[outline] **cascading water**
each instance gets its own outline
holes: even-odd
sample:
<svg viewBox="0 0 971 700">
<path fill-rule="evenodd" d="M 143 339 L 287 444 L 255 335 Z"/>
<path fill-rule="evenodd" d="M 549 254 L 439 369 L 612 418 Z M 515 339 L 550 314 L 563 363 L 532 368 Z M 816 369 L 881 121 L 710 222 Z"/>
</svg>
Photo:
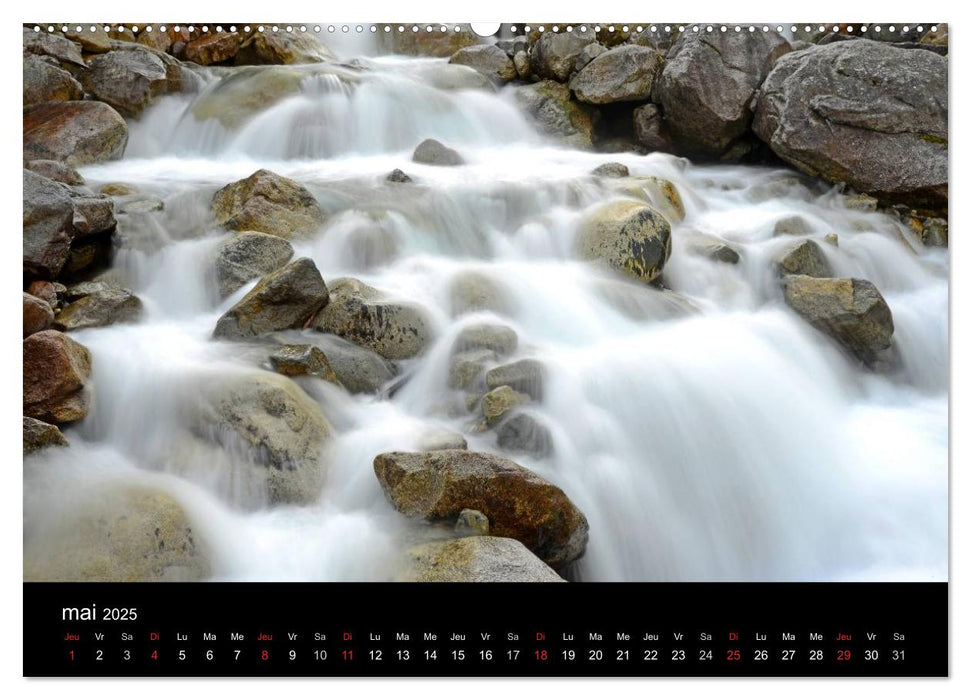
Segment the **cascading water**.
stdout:
<svg viewBox="0 0 971 700">
<path fill-rule="evenodd" d="M 842 195 L 787 171 L 743 166 L 700 166 L 666 155 L 611 155 L 634 173 L 673 181 L 685 201 L 686 218 L 673 224 L 674 250 L 663 274 L 668 291 L 631 282 L 575 258 L 574 237 L 583 212 L 606 200 L 632 196 L 615 181 L 589 175 L 605 156 L 555 147 L 537 135 L 507 95 L 483 84 L 473 72 L 430 59 L 382 58 L 331 66 L 213 70 L 199 95 L 164 97 L 133 124 L 125 159 L 81 170 L 90 185 L 122 181 L 166 203 L 126 230 L 114 270 L 147 308 L 139 323 L 76 332 L 93 353 L 94 412 L 66 433 L 73 446 L 32 456 L 31 478 L 25 480 L 28 539 L 41 542 L 82 496 L 112 482 L 163 487 L 184 507 L 211 550 L 213 578 L 228 580 L 388 580 L 407 533 L 406 522 L 387 505 L 371 467 L 375 454 L 417 448 L 424 430 L 442 426 L 465 432 L 470 448 L 501 454 L 493 433 L 469 433 L 470 415 L 454 409 L 462 398 L 447 385 L 449 351 L 460 329 L 484 320 L 509 324 L 520 336 L 518 356 L 542 359 L 549 376 L 543 399 L 529 408 L 552 430 L 552 457 L 509 456 L 561 487 L 590 519 L 590 545 L 573 575 L 583 580 L 834 580 L 943 579 L 947 577 L 948 255 L 915 242 L 900 223 L 883 214 L 849 209 Z M 421 358 L 401 363 L 407 382 L 389 396 L 352 395 L 319 381 L 301 384 L 322 406 L 335 434 L 326 449 L 327 481 L 316 504 L 269 507 L 243 448 L 201 433 L 191 409 L 194 395 L 209 381 L 258 369 L 266 354 L 244 343 L 217 342 L 210 337 L 217 319 L 253 285 L 219 300 L 212 263 L 224 231 L 209 227 L 209 203 L 215 190 L 262 167 L 296 180 L 312 191 L 330 218 L 317 235 L 294 243 L 297 255 L 311 256 L 327 281 L 348 275 L 425 307 L 437 337 Z M 839 242 L 822 248 L 836 275 L 868 278 L 882 291 L 894 314 L 895 363 L 887 373 L 865 371 L 785 305 L 771 260 L 793 237 L 772 235 L 775 221 L 795 213 Z M 488 278 L 501 290 L 503 312 L 452 313 L 451 283 L 470 271 Z M 411 151 L 423 138 L 435 138 L 460 151 L 466 165 L 444 169 L 410 162 Z M 717 236 L 741 254 L 735 266 L 713 260 L 688 243 L 699 233 Z M 387 184 L 384 175 L 400 166 L 416 180 L 408 189 Z"/>
</svg>

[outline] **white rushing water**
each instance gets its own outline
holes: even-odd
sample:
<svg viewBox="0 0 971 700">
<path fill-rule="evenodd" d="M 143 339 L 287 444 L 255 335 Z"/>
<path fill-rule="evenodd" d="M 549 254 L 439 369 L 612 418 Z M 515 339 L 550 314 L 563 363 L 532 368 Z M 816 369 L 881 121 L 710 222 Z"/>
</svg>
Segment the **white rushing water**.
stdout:
<svg viewBox="0 0 971 700">
<path fill-rule="evenodd" d="M 460 328 L 485 320 L 506 323 L 520 335 L 519 357 L 539 357 L 548 368 L 547 391 L 532 410 L 551 427 L 555 451 L 548 459 L 509 455 L 562 488 L 590 519 L 590 545 L 573 576 L 583 580 L 942 580 L 947 578 L 948 358 L 948 251 L 922 248 L 886 215 L 850 210 L 838 193 L 784 170 L 739 166 L 701 166 L 665 154 L 607 156 L 558 148 L 535 133 L 506 92 L 471 87 L 469 74 L 434 60 L 383 58 L 331 70 L 279 68 L 300 87 L 235 125 L 197 116 L 221 109 L 230 78 L 214 72 L 202 96 L 166 96 L 134 123 L 125 160 L 82 169 L 90 186 L 123 181 L 164 200 L 166 210 L 149 215 L 117 256 L 116 267 L 147 307 L 139 323 L 78 332 L 75 336 L 92 350 L 95 399 L 90 417 L 66 432 L 73 447 L 34 455 L 24 506 L 30 528 L 56 517 L 86 489 L 105 483 L 147 483 L 167 490 L 183 505 L 212 550 L 214 578 L 232 580 L 386 580 L 405 525 L 384 499 L 371 466 L 376 453 L 415 448 L 424 429 L 441 426 L 466 432 L 470 448 L 502 454 L 493 433 L 468 434 L 469 415 L 449 410 L 459 396 L 446 386 L 448 352 Z M 226 233 L 207 224 L 208 204 L 215 190 L 260 168 L 297 179 L 314 193 L 330 217 L 316 237 L 294 243 L 298 255 L 311 256 L 327 281 L 347 274 L 428 309 L 437 337 L 422 359 L 405 364 L 411 379 L 390 398 L 353 396 L 329 385 L 307 385 L 336 430 L 326 455 L 328 479 L 316 505 L 267 508 L 247 479 L 246 456 L 199 438 L 185 407 L 205 379 L 255 369 L 265 357 L 248 345 L 212 341 L 215 320 L 253 285 L 221 301 L 215 290 L 212 255 Z M 839 245 L 820 244 L 837 275 L 870 279 L 893 310 L 897 363 L 888 374 L 865 371 L 785 306 L 770 260 L 798 237 L 772 235 L 775 221 L 797 213 L 811 223 L 816 240 L 835 232 Z M 576 224 L 587 209 L 623 194 L 617 181 L 594 178 L 589 171 L 607 160 L 623 162 L 634 175 L 656 175 L 673 181 L 685 201 L 686 219 L 673 225 L 674 249 L 663 279 L 674 294 L 628 281 L 574 258 Z M 491 278 L 503 291 L 505 313 L 451 314 L 449 284 L 471 270 Z M 431 136 L 460 151 L 467 165 L 439 169 L 409 162 L 415 144 Z M 686 244 L 694 231 L 718 236 L 741 253 L 737 266 L 711 261 Z M 384 175 L 400 166 L 417 181 L 405 188 L 386 185 Z"/>
</svg>

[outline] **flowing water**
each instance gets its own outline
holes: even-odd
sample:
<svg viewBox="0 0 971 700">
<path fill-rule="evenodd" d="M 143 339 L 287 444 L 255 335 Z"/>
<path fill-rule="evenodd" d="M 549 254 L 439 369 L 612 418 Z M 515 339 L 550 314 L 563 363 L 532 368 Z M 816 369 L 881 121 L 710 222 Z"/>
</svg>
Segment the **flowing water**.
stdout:
<svg viewBox="0 0 971 700">
<path fill-rule="evenodd" d="M 31 456 L 33 477 L 24 484 L 27 529 L 40 533 L 88 492 L 113 483 L 143 483 L 165 489 L 182 503 L 211 550 L 214 578 L 222 580 L 387 580 L 407 526 L 385 501 L 371 466 L 380 451 L 416 448 L 424 430 L 442 426 L 465 432 L 471 449 L 500 453 L 493 433 L 469 433 L 470 415 L 453 410 L 460 397 L 446 385 L 449 348 L 461 328 L 486 320 L 509 324 L 521 338 L 517 356 L 540 358 L 548 369 L 547 391 L 531 410 L 551 428 L 554 453 L 547 458 L 511 457 L 563 488 L 590 520 L 589 550 L 570 576 L 583 580 L 944 580 L 947 575 L 948 367 L 948 251 L 921 247 L 888 215 L 851 210 L 837 192 L 785 170 L 744 166 L 701 166 L 665 154 L 607 156 L 559 148 L 536 133 L 509 96 L 438 60 L 383 58 L 326 68 L 273 68 L 296 88 L 235 124 L 219 117 L 255 72 L 213 70 L 201 95 L 166 96 L 133 123 L 125 159 L 81 170 L 91 187 L 120 180 L 164 200 L 165 210 L 141 215 L 116 255 L 116 273 L 142 298 L 147 311 L 138 323 L 77 332 L 93 354 L 94 411 L 66 433 L 73 447 Z M 245 452 L 205 439 L 186 407 L 203 382 L 259 368 L 266 351 L 210 338 L 217 319 L 253 285 L 220 301 L 214 282 L 213 255 L 226 233 L 211 226 L 207 207 L 215 190 L 262 167 L 297 180 L 313 192 L 330 217 L 317 236 L 295 243 L 297 254 L 312 257 L 326 280 L 349 275 L 428 309 L 436 339 L 420 359 L 402 363 L 408 382 L 389 396 L 352 395 L 322 382 L 302 382 L 335 428 L 326 452 L 327 479 L 316 504 L 266 507 Z M 794 237 L 772 235 L 775 221 L 795 213 L 811 223 L 815 238 L 837 233 L 839 246 L 820 243 L 836 275 L 868 278 L 881 290 L 894 313 L 896 362 L 883 374 L 865 371 L 785 306 L 771 260 Z M 574 257 L 575 228 L 586 211 L 609 199 L 632 196 L 617 181 L 592 177 L 589 171 L 606 160 L 622 161 L 634 175 L 655 175 L 673 181 L 685 201 L 686 218 L 673 225 L 674 248 L 663 277 L 669 292 L 629 282 Z M 450 283 L 473 271 L 501 289 L 503 311 L 453 315 Z M 440 169 L 409 162 L 414 145 L 430 136 L 458 149 L 467 165 Z M 737 265 L 713 261 L 688 244 L 698 232 L 718 236 L 741 254 Z M 406 186 L 384 183 L 385 174 L 399 166 L 417 181 Z"/>
</svg>

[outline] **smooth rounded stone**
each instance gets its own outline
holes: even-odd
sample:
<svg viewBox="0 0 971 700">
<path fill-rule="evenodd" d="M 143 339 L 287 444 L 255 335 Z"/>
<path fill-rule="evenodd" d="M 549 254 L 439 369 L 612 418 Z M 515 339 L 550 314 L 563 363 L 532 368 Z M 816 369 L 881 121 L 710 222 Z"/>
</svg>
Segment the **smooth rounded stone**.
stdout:
<svg viewBox="0 0 971 700">
<path fill-rule="evenodd" d="M 813 233 L 811 225 L 802 217 L 798 215 L 792 215 L 781 219 L 776 222 L 773 228 L 773 236 L 784 235 L 807 235 Z"/>
<path fill-rule="evenodd" d="M 421 56 L 439 58 L 445 58 L 449 57 L 462 48 L 477 44 L 481 41 L 476 33 L 467 25 L 460 25 L 459 31 L 454 31 L 454 25 L 450 25 L 447 32 L 436 31 L 428 32 L 423 31 L 415 32 L 408 31 L 400 32 L 395 31 L 384 34 L 381 39 L 384 49 L 393 53 L 412 56 Z"/>
<path fill-rule="evenodd" d="M 23 340 L 23 415 L 51 423 L 60 424 L 82 419 L 88 412 L 90 397 L 86 387 L 91 371 L 91 357 L 88 349 L 61 332 L 54 330 L 44 330 L 29 336 Z"/>
<path fill-rule="evenodd" d="M 34 55 L 25 55 L 23 59 L 23 107 L 28 107 L 47 102 L 77 100 L 83 99 L 84 91 L 80 83 L 68 72 L 52 65 L 46 61 Z"/>
<path fill-rule="evenodd" d="M 456 520 L 454 531 L 457 537 L 484 536 L 489 536 L 489 521 L 487 517 L 479 511 L 471 509 L 463 509 L 459 514 Z"/>
<path fill-rule="evenodd" d="M 804 240 L 786 250 L 775 261 L 778 273 L 782 275 L 788 274 L 803 275 L 820 278 L 833 277 L 833 271 L 823 251 L 817 243 L 811 240 Z"/>
<path fill-rule="evenodd" d="M 727 151 L 732 144 L 746 133 L 752 120 L 751 102 L 756 91 L 777 59 L 791 49 L 786 39 L 776 32 L 684 32 L 668 52 L 664 69 L 657 82 L 654 101 L 662 106 L 666 125 L 674 138 L 686 148 L 707 155 L 718 155 Z"/>
<path fill-rule="evenodd" d="M 660 74 L 663 62 L 659 54 L 651 48 L 633 45 L 625 45 L 602 53 L 589 62 L 571 79 L 569 86 L 580 102 L 599 105 L 622 102 L 643 102 L 650 98 L 655 81 Z"/>
<path fill-rule="evenodd" d="M 375 394 L 396 377 L 397 371 L 394 365 L 377 353 L 336 336 L 323 336 L 314 339 L 314 344 L 321 347 L 328 359 L 330 365 L 340 382 L 349 392 L 357 394 Z"/>
<path fill-rule="evenodd" d="M 333 55 L 324 45 L 309 34 L 254 31 L 242 39 L 235 57 L 235 65 L 288 65 L 326 62 L 334 59 Z"/>
<path fill-rule="evenodd" d="M 73 167 L 120 158 L 124 151 L 128 137 L 128 127 L 121 115 L 106 103 L 93 101 L 71 101 L 42 104 L 25 111 L 23 117 L 23 158 L 61 161 Z"/>
<path fill-rule="evenodd" d="M 604 53 L 608 50 L 605 46 L 599 43 L 591 43 L 584 47 L 577 58 L 574 64 L 574 70 L 579 72 L 594 59 Z"/>
<path fill-rule="evenodd" d="M 24 338 L 35 333 L 45 330 L 51 326 L 54 320 L 54 313 L 49 303 L 44 300 L 24 292 L 23 295 L 23 336 Z"/>
<path fill-rule="evenodd" d="M 473 536 L 424 544 L 410 548 L 405 572 L 398 578 L 403 581 L 424 582 L 483 583 L 541 583 L 566 582 L 556 572 L 535 556 L 521 543 L 514 539 L 488 536 Z"/>
<path fill-rule="evenodd" d="M 495 455 L 458 450 L 443 450 L 423 453 L 392 452 L 378 455 L 374 461 L 374 470 L 386 497 L 397 510 L 408 516 L 436 520 L 454 521 L 463 509 L 473 509 L 481 512 L 490 520 L 490 532 L 497 537 L 508 537 L 518 540 L 555 570 L 582 556 L 588 539 L 588 525 L 585 516 L 559 488 L 510 460 Z"/>
<path fill-rule="evenodd" d="M 230 184 L 218 191 L 212 200 L 212 209 L 217 224 L 231 230 L 264 232 L 287 239 L 294 239 L 315 233 L 324 222 L 325 216 L 313 195 L 299 183 L 262 168 L 247 178 Z"/>
<path fill-rule="evenodd" d="M 468 445 L 464 436 L 460 432 L 445 428 L 434 428 L 425 431 L 419 438 L 418 449 L 422 452 L 440 450 L 467 449 Z"/>
<path fill-rule="evenodd" d="M 482 397 L 480 404 L 483 416 L 488 427 L 493 427 L 505 416 L 516 407 L 528 403 L 530 399 L 529 395 L 518 392 L 508 386 L 503 385 L 491 390 Z"/>
<path fill-rule="evenodd" d="M 38 56 L 48 56 L 54 58 L 59 64 L 77 67 L 84 67 L 85 63 L 79 45 L 59 34 L 46 32 L 33 32 L 32 28 L 25 27 L 23 31 L 23 48 L 24 54 L 32 54 Z"/>
<path fill-rule="evenodd" d="M 214 333 L 215 337 L 240 339 L 292 328 L 302 328 L 323 307 L 328 304 L 329 292 L 314 262 L 308 258 L 300 258 L 262 278 L 256 286 L 218 320 Z"/>
<path fill-rule="evenodd" d="M 599 166 L 592 171 L 593 175 L 610 178 L 622 178 L 630 176 L 629 168 L 624 164 L 616 162 L 608 162 Z"/>
<path fill-rule="evenodd" d="M 217 250 L 215 268 L 217 288 L 221 297 L 228 296 L 252 280 L 261 277 L 280 268 L 292 258 L 294 253 L 292 245 L 286 240 L 277 236 L 260 232 L 244 231 L 232 236 L 222 243 Z"/>
<path fill-rule="evenodd" d="M 87 328 L 100 327 L 122 323 L 129 323 L 139 319 L 143 310 L 142 301 L 129 290 L 118 288 L 110 288 L 105 290 L 100 290 L 85 296 L 64 307 L 57 315 L 54 324 L 55 328 L 62 331 L 72 331 Z"/>
<path fill-rule="evenodd" d="M 568 86 L 551 80 L 545 80 L 533 84 L 517 87 L 514 92 L 515 99 L 522 110 L 532 117 L 539 129 L 547 135 L 568 146 L 581 149 L 591 149 L 593 144 L 595 124 L 600 117 L 595 108 L 572 101 Z"/>
<path fill-rule="evenodd" d="M 331 366 L 325 353 L 318 347 L 308 344 L 281 346 L 270 355 L 269 360 L 274 371 L 285 376 L 313 376 L 335 384 L 340 384 L 337 376 Z"/>
<path fill-rule="evenodd" d="M 698 232 L 684 232 L 679 234 L 679 238 L 684 241 L 685 247 L 692 252 L 716 262 L 731 264 L 738 264 L 740 256 L 737 250 L 721 239 L 715 236 Z"/>
<path fill-rule="evenodd" d="M 393 183 L 409 183 L 413 181 L 411 177 L 401 170 L 396 168 L 386 176 L 385 181 Z"/>
<path fill-rule="evenodd" d="M 825 242 L 837 248 L 839 244 L 839 238 L 837 234 L 833 233 L 829 233 L 824 236 Z"/>
<path fill-rule="evenodd" d="M 523 359 L 491 369 L 486 373 L 486 384 L 491 390 L 505 385 L 517 391 L 525 394 L 537 401 L 541 401 L 543 397 L 545 370 L 541 362 L 534 359 Z"/>
<path fill-rule="evenodd" d="M 894 328 L 891 310 L 880 293 L 872 283 L 866 280 L 846 278 L 816 278 L 803 275 L 792 275 L 784 278 L 783 282 L 785 302 L 812 325 L 831 337 L 869 366 L 875 366 L 880 359 L 882 352 L 890 347 Z"/>
<path fill-rule="evenodd" d="M 486 323 L 480 323 L 464 327 L 458 334 L 453 344 L 451 352 L 455 354 L 470 350 L 484 349 L 493 351 L 497 356 L 504 356 L 512 354 L 518 348 L 518 335 L 514 330 L 505 325 Z"/>
<path fill-rule="evenodd" d="M 68 446 L 68 442 L 57 426 L 32 418 L 23 416 L 23 452 L 25 456 L 52 446 Z"/>
<path fill-rule="evenodd" d="M 456 150 L 447 147 L 440 142 L 434 139 L 426 139 L 417 146 L 413 154 L 412 160 L 417 163 L 420 163 L 439 166 L 456 166 L 461 165 L 465 162 Z"/>
<path fill-rule="evenodd" d="M 648 103 L 634 109 L 632 115 L 635 142 L 651 151 L 671 152 L 675 150 L 673 140 L 664 121 L 663 116 L 655 104 Z"/>
<path fill-rule="evenodd" d="M 81 192 L 77 188 L 69 192 L 74 210 L 73 224 L 76 239 L 91 235 L 112 231 L 116 226 L 114 203 L 111 196 Z"/>
<path fill-rule="evenodd" d="M 453 317 L 478 311 L 491 311 L 501 314 L 508 314 L 513 306 L 504 291 L 501 282 L 486 274 L 474 271 L 468 270 L 456 274 L 452 279 L 449 286 L 449 298 Z"/>
<path fill-rule="evenodd" d="M 53 309 L 57 307 L 59 302 L 59 297 L 66 292 L 66 287 L 59 283 L 42 280 L 35 280 L 28 285 L 27 294 L 31 295 L 43 300 Z"/>
<path fill-rule="evenodd" d="M 34 536 L 25 536 L 24 555 L 24 581 L 115 582 L 160 582 L 197 581 L 207 579 L 212 573 L 207 547 L 182 506 L 169 493 L 149 487 L 112 485 L 105 487 L 59 513 L 49 515 L 53 521 Z"/>
<path fill-rule="evenodd" d="M 59 184 L 24 168 L 23 173 L 23 269 L 26 273 L 46 278 L 55 278 L 67 262 L 73 237 L 74 206 L 66 190 Z"/>
<path fill-rule="evenodd" d="M 213 87 L 195 99 L 191 107 L 192 116 L 201 121 L 214 119 L 228 129 L 238 129 L 255 115 L 262 112 L 286 98 L 300 93 L 302 81 L 306 78 L 306 72 L 280 67 L 252 67 L 239 69 L 225 76 Z"/>
<path fill-rule="evenodd" d="M 499 83 L 504 83 L 516 79 L 517 75 L 516 69 L 510 56 L 496 45 L 475 45 L 460 49 L 451 56 L 448 63 L 468 66 L 489 78 Z"/>
<path fill-rule="evenodd" d="M 123 196 L 140 194 L 140 191 L 136 188 L 125 183 L 116 182 L 114 183 L 109 183 L 102 186 L 99 191 L 101 194 L 118 197 Z"/>
<path fill-rule="evenodd" d="M 240 47 L 240 35 L 236 33 L 218 32 L 211 32 L 187 43 L 184 50 L 184 59 L 202 65 L 210 65 L 231 62 L 235 57 Z"/>
<path fill-rule="evenodd" d="M 577 252 L 582 259 L 601 261 L 613 269 L 644 282 L 651 282 L 660 274 L 671 253 L 671 225 L 656 209 L 638 202 L 618 200 L 599 207 L 585 218 L 581 224 L 577 239 Z"/>
<path fill-rule="evenodd" d="M 948 194 L 948 59 L 929 51 L 901 49 L 865 39 L 828 44 L 785 56 L 778 61 L 760 88 L 753 130 L 781 158 L 806 173 L 834 182 L 841 182 L 877 198 L 884 204 L 904 203 L 919 208 L 946 210 Z"/>
<path fill-rule="evenodd" d="M 267 494 L 270 503 L 311 503 L 318 499 L 324 476 L 321 449 L 331 433 L 330 427 L 318 404 L 305 394 L 293 380 L 274 373 L 258 372 L 216 381 L 202 388 L 202 400 L 199 406 L 199 424 L 208 428 L 210 438 L 222 443 L 227 435 L 232 435 L 248 447 L 253 460 L 265 468 Z"/>
<path fill-rule="evenodd" d="M 113 51 L 93 59 L 81 76 L 81 82 L 86 92 L 95 98 L 110 105 L 123 115 L 131 117 L 137 116 L 158 97 L 166 93 L 168 89 L 168 76 L 165 64 L 156 56 L 146 51 Z"/>
<path fill-rule="evenodd" d="M 59 162 L 51 160 L 32 160 L 26 163 L 26 169 L 54 181 L 70 185 L 85 185 L 85 180 L 74 168 Z"/>
<path fill-rule="evenodd" d="M 470 390 L 484 389 L 485 385 L 483 376 L 487 368 L 493 365 L 498 358 L 495 352 L 489 349 L 477 349 L 453 354 L 449 361 L 448 386 L 453 389 Z"/>
<path fill-rule="evenodd" d="M 561 83 L 565 83 L 574 70 L 576 62 L 585 47 L 592 43 L 596 42 L 596 34 L 591 30 L 581 31 L 577 27 L 571 32 L 547 32 L 543 33 L 533 47 L 530 61 L 533 70 L 540 78 L 551 79 Z"/>
<path fill-rule="evenodd" d="M 686 213 L 683 201 L 677 188 L 672 182 L 663 178 L 652 176 L 632 176 L 621 180 L 620 185 L 620 191 L 638 198 L 646 197 L 652 206 L 662 213 L 667 220 L 677 222 L 683 221 Z"/>
<path fill-rule="evenodd" d="M 330 300 L 313 320 L 313 327 L 319 331 L 336 335 L 369 348 L 389 360 L 407 359 L 418 355 L 424 350 L 432 335 L 424 312 L 417 304 L 388 300 L 382 292 L 355 279 L 342 278 L 331 283 Z"/>
<path fill-rule="evenodd" d="M 497 443 L 504 450 L 526 453 L 537 459 L 548 457 L 552 452 L 553 444 L 552 435 L 548 427 L 529 413 L 516 411 L 496 427 Z"/>
</svg>

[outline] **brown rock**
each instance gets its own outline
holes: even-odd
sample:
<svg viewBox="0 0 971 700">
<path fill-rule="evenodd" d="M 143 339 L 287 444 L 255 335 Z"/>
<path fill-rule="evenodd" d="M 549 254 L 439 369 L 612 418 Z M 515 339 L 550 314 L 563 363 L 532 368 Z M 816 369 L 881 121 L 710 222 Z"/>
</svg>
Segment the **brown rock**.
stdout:
<svg viewBox="0 0 971 700">
<path fill-rule="evenodd" d="M 57 315 L 54 324 L 58 330 L 69 331 L 135 321 L 140 317 L 143 307 L 139 298 L 127 290 L 119 288 L 109 288 L 86 295 L 62 309 Z"/>
<path fill-rule="evenodd" d="M 50 279 L 58 275 L 67 261 L 74 234 L 73 224 L 74 210 L 71 200 L 63 186 L 31 171 L 24 169 L 23 174 L 23 268 L 26 273 Z"/>
<path fill-rule="evenodd" d="M 52 65 L 46 61 L 33 55 L 25 55 L 23 61 L 23 107 L 28 107 L 45 102 L 79 100 L 83 98 L 84 93 L 80 84 L 66 71 Z"/>
<path fill-rule="evenodd" d="M 50 327 L 54 319 L 53 310 L 48 302 L 25 292 L 23 295 L 23 336 L 24 338 L 35 333 L 45 330 Z"/>
<path fill-rule="evenodd" d="M 266 170 L 259 170 L 248 178 L 230 184 L 218 191 L 213 198 L 212 208 L 218 224 L 228 229 L 240 231 L 260 231 L 288 239 L 292 239 L 313 233 L 323 224 L 325 217 L 313 195 L 298 183 Z"/>
<path fill-rule="evenodd" d="M 148 51 L 118 50 L 100 56 L 91 61 L 87 70 L 81 75 L 81 81 L 86 91 L 95 98 L 109 105 L 125 116 L 137 116 L 154 100 L 169 89 L 169 78 L 166 67 L 160 58 Z"/>
<path fill-rule="evenodd" d="M 240 39 L 239 34 L 231 33 L 220 33 L 216 32 L 204 35 L 187 43 L 185 50 L 185 59 L 201 65 L 208 65 L 224 63 L 228 62 L 235 58 L 240 45 Z"/>
<path fill-rule="evenodd" d="M 59 429 L 55 426 L 24 415 L 23 420 L 23 452 L 25 456 L 50 446 L 68 446 L 68 443 Z"/>
<path fill-rule="evenodd" d="M 327 48 L 308 33 L 260 32 L 255 31 L 241 40 L 235 61 L 236 65 L 268 65 L 320 63 L 332 60 L 333 56 Z"/>
<path fill-rule="evenodd" d="M 23 119 L 23 150 L 25 158 L 61 161 L 71 166 L 76 166 L 120 158 L 127 144 L 128 128 L 123 118 L 110 105 L 94 101 L 70 101 L 39 105 L 24 112 Z"/>
<path fill-rule="evenodd" d="M 65 184 L 72 185 L 85 185 L 85 180 L 74 168 L 59 162 L 51 160 L 30 160 L 25 167 L 27 169 L 51 180 Z"/>
<path fill-rule="evenodd" d="M 48 422 L 58 424 L 82 419 L 87 413 L 89 400 L 85 387 L 91 371 L 91 358 L 88 349 L 59 331 L 46 330 L 31 335 L 23 340 L 23 397 L 24 415 Z"/>
</svg>

